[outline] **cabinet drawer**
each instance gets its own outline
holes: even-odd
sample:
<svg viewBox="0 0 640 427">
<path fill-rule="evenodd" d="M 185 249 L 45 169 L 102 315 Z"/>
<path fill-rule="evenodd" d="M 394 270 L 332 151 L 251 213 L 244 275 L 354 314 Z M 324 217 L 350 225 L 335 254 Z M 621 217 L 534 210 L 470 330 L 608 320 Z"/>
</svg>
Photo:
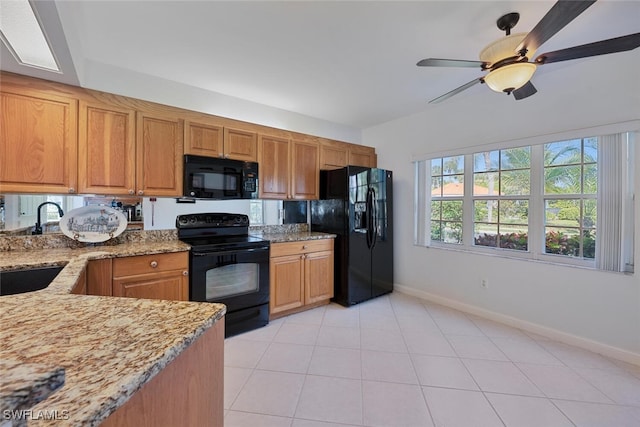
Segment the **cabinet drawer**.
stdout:
<svg viewBox="0 0 640 427">
<path fill-rule="evenodd" d="M 320 240 L 309 240 L 293 242 L 273 243 L 270 250 L 270 256 L 272 257 L 301 254 L 320 251 L 333 250 L 333 239 L 322 239 Z"/>
<path fill-rule="evenodd" d="M 113 278 L 150 273 L 182 269 L 188 270 L 188 252 L 179 252 L 177 253 L 168 253 L 117 258 L 113 260 Z"/>
</svg>

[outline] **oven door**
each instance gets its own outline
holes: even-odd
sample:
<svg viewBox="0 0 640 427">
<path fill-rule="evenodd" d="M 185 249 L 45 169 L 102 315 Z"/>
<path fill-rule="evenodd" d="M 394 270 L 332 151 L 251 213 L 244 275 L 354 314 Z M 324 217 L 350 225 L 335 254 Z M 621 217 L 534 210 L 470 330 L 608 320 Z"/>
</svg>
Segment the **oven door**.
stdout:
<svg viewBox="0 0 640 427">
<path fill-rule="evenodd" d="M 269 303 L 269 245 L 257 246 L 259 247 L 226 250 L 222 251 L 203 251 L 193 248 L 191 254 L 190 277 L 190 301 L 220 302 L 225 304 L 229 313 L 233 311 Z"/>
</svg>

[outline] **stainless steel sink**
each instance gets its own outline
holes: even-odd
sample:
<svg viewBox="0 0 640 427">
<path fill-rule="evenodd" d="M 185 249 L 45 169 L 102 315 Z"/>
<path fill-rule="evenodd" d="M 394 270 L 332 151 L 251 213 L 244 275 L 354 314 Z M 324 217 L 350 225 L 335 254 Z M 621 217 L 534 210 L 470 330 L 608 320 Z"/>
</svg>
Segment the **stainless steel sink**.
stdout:
<svg viewBox="0 0 640 427">
<path fill-rule="evenodd" d="M 64 267 L 62 266 L 57 266 L 53 267 L 48 267 L 25 270 L 4 271 L 0 273 L 0 296 L 6 295 L 10 295 L 40 290 L 46 288 Z"/>
</svg>

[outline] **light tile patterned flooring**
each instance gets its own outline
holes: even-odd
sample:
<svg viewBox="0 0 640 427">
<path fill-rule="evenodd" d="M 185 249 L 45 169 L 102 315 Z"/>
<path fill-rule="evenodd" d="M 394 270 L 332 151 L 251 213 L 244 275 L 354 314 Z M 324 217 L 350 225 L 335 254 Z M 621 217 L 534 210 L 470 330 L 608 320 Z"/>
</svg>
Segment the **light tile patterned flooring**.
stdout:
<svg viewBox="0 0 640 427">
<path fill-rule="evenodd" d="M 266 327 L 227 339 L 225 343 L 225 427 L 286 427 L 374 426 L 407 427 L 437 426 L 448 427 L 512 426 L 525 427 L 601 426 L 605 427 L 640 426 L 640 368 L 536 335 L 399 293 L 394 293 L 347 309 L 334 304 L 273 321 Z"/>
</svg>

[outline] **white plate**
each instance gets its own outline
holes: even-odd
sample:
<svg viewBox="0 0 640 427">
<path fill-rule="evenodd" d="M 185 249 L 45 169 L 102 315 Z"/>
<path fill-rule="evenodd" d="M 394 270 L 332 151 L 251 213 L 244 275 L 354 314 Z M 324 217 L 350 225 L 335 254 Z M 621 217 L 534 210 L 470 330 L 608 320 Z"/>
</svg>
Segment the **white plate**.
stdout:
<svg viewBox="0 0 640 427">
<path fill-rule="evenodd" d="M 74 209 L 64 215 L 59 222 L 61 231 L 67 236 L 77 241 L 93 243 L 106 241 L 119 235 L 127 228 L 127 220 L 123 213 L 110 207 L 104 206 L 87 206 Z"/>
</svg>

